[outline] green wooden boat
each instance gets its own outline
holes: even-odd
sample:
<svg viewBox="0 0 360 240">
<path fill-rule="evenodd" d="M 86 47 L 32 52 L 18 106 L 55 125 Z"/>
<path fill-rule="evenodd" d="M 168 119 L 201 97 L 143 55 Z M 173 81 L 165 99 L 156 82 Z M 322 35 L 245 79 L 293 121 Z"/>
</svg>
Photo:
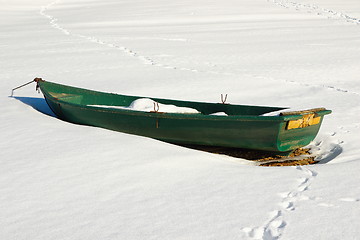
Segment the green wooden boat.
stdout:
<svg viewBox="0 0 360 240">
<path fill-rule="evenodd" d="M 36 77 L 37 86 L 42 92 L 50 108 L 61 119 L 73 123 L 100 127 L 126 133 L 144 136 L 176 144 L 187 144 L 251 149 L 275 152 L 288 152 L 307 145 L 316 137 L 324 116 L 332 112 L 323 108 L 291 113 L 281 114 L 277 116 L 261 116 L 265 113 L 282 110 L 287 108 L 259 106 L 237 105 L 218 103 L 211 103 L 184 101 L 154 98 L 150 98 L 159 104 L 168 104 L 195 109 L 200 113 L 167 113 L 161 112 L 154 107 L 154 111 L 136 111 L 126 108 L 134 101 L 142 97 L 99 92 L 53 83 Z M 210 115 L 217 112 L 225 112 L 225 116 Z M 120 109 L 116 107 L 124 107 Z"/>
</svg>

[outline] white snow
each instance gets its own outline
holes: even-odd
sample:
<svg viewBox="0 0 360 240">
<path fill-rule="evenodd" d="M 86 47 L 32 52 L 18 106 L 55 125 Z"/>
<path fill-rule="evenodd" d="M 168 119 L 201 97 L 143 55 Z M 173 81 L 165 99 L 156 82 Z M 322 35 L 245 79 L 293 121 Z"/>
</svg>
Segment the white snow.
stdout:
<svg viewBox="0 0 360 240">
<path fill-rule="evenodd" d="M 227 116 L 229 115 L 224 112 L 217 112 L 215 113 L 210 114 L 208 115 L 222 116 Z"/>
<path fill-rule="evenodd" d="M 122 109 L 135 111 L 139 111 L 148 112 L 155 111 L 167 113 L 178 113 L 185 114 L 183 113 L 192 114 L 196 114 L 201 113 L 195 109 L 186 107 L 181 107 L 169 104 L 162 104 L 148 98 L 140 98 L 135 100 L 128 106 L 126 107 L 119 106 L 99 105 L 87 105 L 90 106 L 104 108 L 109 108 Z"/>
<path fill-rule="evenodd" d="M 358 218 L 360 214 L 360 147 L 360 82 L 360 2 L 356 0 L 196 0 L 151 0 L 56 0 L 2 0 L 0 10 L 0 104 L 2 112 L 0 118 L 0 239 L 279 239 L 360 239 L 360 224 Z M 311 146 L 321 163 L 311 166 L 272 168 L 259 167 L 246 160 L 192 150 L 147 138 L 96 128 L 71 124 L 55 118 L 42 96 L 36 93 L 33 85 L 16 90 L 14 98 L 9 97 L 12 89 L 36 77 L 64 84 L 108 92 L 117 92 L 123 94 L 198 101 L 220 102 L 220 94 L 228 94 L 227 103 L 298 108 L 311 107 L 325 107 L 334 111 L 325 118 L 319 133 Z"/>
<path fill-rule="evenodd" d="M 284 110 L 279 110 L 266 113 L 265 113 L 260 116 L 279 116 L 280 114 L 284 112 L 289 112 L 294 111 L 296 110 L 288 109 L 282 109 Z"/>
</svg>

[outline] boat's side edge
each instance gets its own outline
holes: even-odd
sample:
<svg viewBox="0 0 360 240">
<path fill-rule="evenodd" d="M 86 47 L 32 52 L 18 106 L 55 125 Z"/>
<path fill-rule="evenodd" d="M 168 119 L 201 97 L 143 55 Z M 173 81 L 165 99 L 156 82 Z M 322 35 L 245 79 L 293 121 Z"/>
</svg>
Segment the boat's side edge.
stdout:
<svg viewBox="0 0 360 240">
<path fill-rule="evenodd" d="M 146 96 L 134 96 L 121 94 L 101 92 L 82 88 L 74 87 L 56 83 L 45 81 L 41 79 L 38 84 L 43 93 L 51 91 L 54 92 L 58 91 L 58 93 L 62 92 L 71 93 L 82 95 L 85 97 L 88 95 L 105 98 L 109 97 L 114 99 L 118 97 L 131 100 L 124 106 L 128 106 L 133 100 L 141 98 L 149 98 L 157 102 L 165 104 L 170 104 L 175 105 L 181 107 L 186 107 L 201 108 L 197 109 L 204 114 L 209 114 L 217 112 L 226 111 L 228 115 L 237 115 L 236 112 L 244 112 L 240 115 L 247 115 L 258 116 L 266 112 L 278 111 L 279 110 L 286 109 L 286 107 L 257 106 L 245 105 L 204 102 L 188 101 L 168 99 L 148 97 Z M 93 103 L 87 104 L 84 100 L 83 103 L 85 105 L 100 105 L 102 104 Z M 254 115 L 254 111 L 259 112 Z M 251 111 L 248 113 L 246 112 Z"/>
</svg>

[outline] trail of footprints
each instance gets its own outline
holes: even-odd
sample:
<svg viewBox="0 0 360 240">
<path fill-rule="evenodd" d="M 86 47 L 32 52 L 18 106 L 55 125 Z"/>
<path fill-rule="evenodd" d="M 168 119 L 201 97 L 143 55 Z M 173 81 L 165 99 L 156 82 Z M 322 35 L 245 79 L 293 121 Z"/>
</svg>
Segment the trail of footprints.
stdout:
<svg viewBox="0 0 360 240">
<path fill-rule="evenodd" d="M 322 8 L 314 4 L 303 4 L 298 2 L 286 0 L 268 0 L 268 1 L 285 8 L 292 8 L 298 11 L 305 11 L 312 14 L 321 15 L 328 17 L 326 18 L 334 19 L 338 19 L 343 20 L 350 23 L 356 24 L 360 24 L 360 19 L 353 17 L 350 16 L 344 13 L 335 11 L 330 9 Z"/>
<path fill-rule="evenodd" d="M 317 177 L 318 173 L 305 167 L 299 166 L 293 167 L 298 170 L 302 172 L 302 177 L 297 179 L 298 184 L 293 191 L 285 192 L 277 194 L 282 198 L 278 204 L 279 208 L 269 213 L 269 218 L 262 226 L 253 228 L 247 227 L 242 229 L 248 239 L 259 240 L 275 240 L 280 239 L 285 229 L 288 224 L 286 221 L 286 215 L 296 210 L 296 202 L 301 201 L 314 201 L 318 206 L 323 207 L 337 207 L 336 205 L 331 203 L 321 202 L 321 199 L 317 197 L 309 197 L 304 194 L 307 191 L 314 180 Z M 360 202 L 360 198 L 352 198 L 341 198 L 337 201 L 348 202 Z"/>
<path fill-rule="evenodd" d="M 358 92 L 350 91 L 346 89 L 344 89 L 329 85 L 322 85 L 310 84 L 295 82 L 296 81 L 285 80 L 286 82 L 294 84 L 302 85 L 308 87 L 315 86 L 325 88 L 336 91 L 343 93 L 348 93 L 356 95 L 360 95 Z"/>
<path fill-rule="evenodd" d="M 302 177 L 298 179 L 298 183 L 297 187 L 293 190 L 288 192 L 281 193 L 278 195 L 282 198 L 279 204 L 279 209 L 272 211 L 269 215 L 269 220 L 265 222 L 262 226 L 253 228 L 243 228 L 243 231 L 249 239 L 262 239 L 266 240 L 271 239 L 279 239 L 287 225 L 287 223 L 284 216 L 286 212 L 290 212 L 296 210 L 296 201 L 301 200 L 302 193 L 308 189 L 314 179 L 317 175 L 316 172 L 304 167 L 296 166 L 296 169 L 302 172 Z"/>
<path fill-rule="evenodd" d="M 291 80 L 281 80 L 287 83 L 294 84 L 307 87 L 316 87 L 323 88 L 335 91 L 342 93 L 349 94 L 353 94 L 359 96 L 360 96 L 360 94 L 359 92 L 351 91 L 347 89 L 339 88 L 334 86 L 328 85 L 312 84 L 300 82 L 298 82 Z M 282 79 L 275 79 L 271 77 L 266 76 L 268 77 L 257 75 L 247 75 L 254 78 L 267 80 L 278 81 Z"/>
<path fill-rule="evenodd" d="M 46 13 L 48 9 L 61 2 L 61 0 L 57 0 L 45 6 L 40 9 L 40 15 L 44 16 L 44 17 L 49 19 L 49 23 L 53 28 L 57 29 L 67 35 L 70 35 L 75 37 L 82 38 L 88 41 L 103 45 L 109 47 L 119 50 L 131 57 L 134 57 L 141 61 L 143 64 L 150 65 L 167 69 L 176 69 L 184 71 L 196 72 L 200 72 L 214 74 L 235 75 L 230 73 L 223 73 L 216 71 L 204 71 L 196 69 L 190 68 L 173 66 L 169 64 L 158 63 L 153 59 L 147 56 L 142 55 L 129 48 L 104 41 L 100 39 L 90 36 L 83 35 L 81 34 L 73 33 L 67 29 L 64 28 L 58 24 L 58 19 Z M 168 40 L 174 41 L 174 39 L 171 39 L 162 38 L 162 40 Z"/>
</svg>

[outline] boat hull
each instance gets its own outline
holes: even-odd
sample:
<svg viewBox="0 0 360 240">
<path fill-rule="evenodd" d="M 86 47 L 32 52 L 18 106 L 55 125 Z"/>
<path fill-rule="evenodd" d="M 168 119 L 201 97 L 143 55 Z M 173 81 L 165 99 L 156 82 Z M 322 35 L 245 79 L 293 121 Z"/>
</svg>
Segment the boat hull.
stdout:
<svg viewBox="0 0 360 240">
<path fill-rule="evenodd" d="M 211 116 L 204 114 L 170 114 L 166 113 L 133 111 L 110 108 L 93 107 L 88 105 L 101 103 L 108 105 L 121 103 L 124 97 L 137 99 L 137 97 L 103 93 L 41 81 L 39 85 L 49 106 L 60 119 L 73 123 L 105 128 L 116 131 L 148 137 L 172 143 L 202 145 L 252 149 L 275 152 L 287 152 L 307 145 L 314 139 L 320 128 L 324 115 L 329 113 L 329 109 L 317 114 L 320 119 L 318 124 L 296 129 L 287 129 L 288 123 L 291 119 L 300 119 L 302 116 L 265 117 L 258 114 L 259 113 L 283 108 L 259 107 L 255 106 L 253 110 L 248 106 L 220 104 L 189 102 L 152 98 L 156 101 L 163 103 L 170 103 L 188 107 L 191 106 L 204 112 L 209 110 L 231 112 L 233 107 L 242 111 L 248 111 L 247 115 Z M 91 95 L 95 100 L 91 101 Z"/>
</svg>

